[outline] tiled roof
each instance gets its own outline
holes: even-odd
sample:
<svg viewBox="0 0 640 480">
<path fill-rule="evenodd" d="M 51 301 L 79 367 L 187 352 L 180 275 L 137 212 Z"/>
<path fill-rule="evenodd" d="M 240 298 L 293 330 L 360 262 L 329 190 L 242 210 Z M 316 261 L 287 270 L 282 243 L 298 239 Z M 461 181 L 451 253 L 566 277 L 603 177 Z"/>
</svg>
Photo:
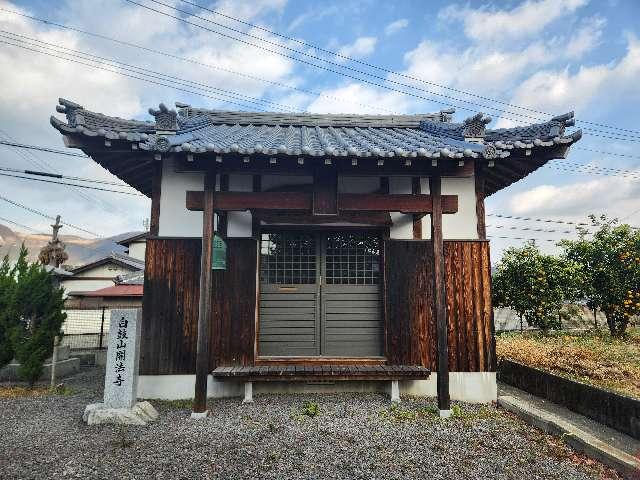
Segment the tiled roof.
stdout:
<svg viewBox="0 0 640 480">
<path fill-rule="evenodd" d="M 129 267 L 137 271 L 144 270 L 145 265 L 144 261 L 135 258 L 128 255 L 115 252 L 111 252 L 109 255 L 87 264 L 76 267 L 70 271 L 74 274 L 84 271 L 97 266 L 112 262 L 118 264 Z"/>
<path fill-rule="evenodd" d="M 565 128 L 573 125 L 573 113 L 555 117 L 548 122 L 522 127 L 490 130 L 485 127 L 491 119 L 481 114 L 469 118 L 462 123 L 451 123 L 452 110 L 426 115 L 377 116 L 373 115 L 338 115 L 232 112 L 198 109 L 178 103 L 179 111 L 170 110 L 161 104 L 159 110 L 149 110 L 157 122 L 143 122 L 110 117 L 89 111 L 74 103 L 60 98 L 59 112 L 67 114 L 67 123 L 51 116 L 51 124 L 64 134 L 78 134 L 88 137 L 102 137 L 106 140 L 122 140 L 130 142 L 132 148 L 155 152 L 225 153 L 330 157 L 349 157 L 506 158 L 513 149 L 527 149 L 571 144 L 580 138 L 581 131 L 565 136 Z"/>
<path fill-rule="evenodd" d="M 77 296 L 96 297 L 136 297 L 143 296 L 143 285 L 134 284 L 136 285 L 116 285 L 88 292 L 84 292 Z"/>
</svg>

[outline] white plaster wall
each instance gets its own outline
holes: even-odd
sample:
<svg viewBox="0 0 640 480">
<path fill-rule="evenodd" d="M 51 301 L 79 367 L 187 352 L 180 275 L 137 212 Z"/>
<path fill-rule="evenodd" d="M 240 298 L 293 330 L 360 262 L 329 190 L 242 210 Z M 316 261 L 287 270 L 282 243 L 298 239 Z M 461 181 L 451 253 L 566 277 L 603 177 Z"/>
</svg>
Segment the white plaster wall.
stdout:
<svg viewBox="0 0 640 480">
<path fill-rule="evenodd" d="M 227 237 L 252 237 L 252 216 L 250 212 L 246 211 L 228 212 L 227 217 Z M 242 192 L 251 192 L 253 189 L 253 180 L 252 175 L 229 174 L 229 191 Z"/>
<path fill-rule="evenodd" d="M 322 393 L 345 392 L 387 392 L 390 382 L 370 381 L 339 381 L 332 384 L 311 384 L 299 382 L 254 382 L 254 393 Z M 450 372 L 450 395 L 453 400 L 475 403 L 489 403 L 497 399 L 496 372 Z M 161 375 L 151 376 L 139 376 L 138 385 L 138 397 L 145 399 L 189 399 L 194 397 L 195 375 Z M 208 378 L 207 397 L 214 398 L 239 397 L 243 395 L 243 382 L 223 381 L 216 380 L 210 374 Z M 428 380 L 400 381 L 401 395 L 436 397 L 437 375 L 432 373 Z"/>
<path fill-rule="evenodd" d="M 204 190 L 204 172 L 176 172 L 173 159 L 165 159 L 163 163 L 160 206 L 159 236 L 184 237 L 202 237 L 203 216 L 202 212 L 193 212 L 186 209 L 186 190 Z"/>
<path fill-rule="evenodd" d="M 442 195 L 458 195 L 458 212 L 455 214 L 444 214 L 442 222 L 443 234 L 443 239 L 478 239 L 477 229 L 475 180 L 473 176 L 470 177 L 456 178 L 442 178 Z"/>
<path fill-rule="evenodd" d="M 75 274 L 73 278 L 92 277 L 114 277 L 121 274 L 125 274 L 134 271 L 133 269 L 123 267 L 119 265 L 112 263 L 108 263 L 106 264 L 100 265 L 81 272 Z"/>
<path fill-rule="evenodd" d="M 431 215 L 425 215 L 422 219 L 422 239 L 431 239 Z M 421 177 L 420 182 L 421 190 L 420 190 L 422 194 L 430 194 L 429 177 Z"/>
<path fill-rule="evenodd" d="M 145 261 L 146 245 L 146 241 L 141 242 L 136 242 L 129 244 L 128 248 L 129 252 L 129 256 L 138 259 Z"/>
<path fill-rule="evenodd" d="M 396 212 L 391 212 L 390 215 L 393 223 L 390 229 L 390 238 L 395 239 L 413 239 L 413 215 Z M 412 194 L 412 177 L 403 177 L 393 176 L 389 178 L 389 194 Z"/>
<path fill-rule="evenodd" d="M 114 284 L 113 279 L 99 280 L 92 280 L 70 279 L 61 281 L 60 284 L 64 289 L 66 296 L 71 292 L 87 292 L 95 290 L 113 286 Z"/>
</svg>

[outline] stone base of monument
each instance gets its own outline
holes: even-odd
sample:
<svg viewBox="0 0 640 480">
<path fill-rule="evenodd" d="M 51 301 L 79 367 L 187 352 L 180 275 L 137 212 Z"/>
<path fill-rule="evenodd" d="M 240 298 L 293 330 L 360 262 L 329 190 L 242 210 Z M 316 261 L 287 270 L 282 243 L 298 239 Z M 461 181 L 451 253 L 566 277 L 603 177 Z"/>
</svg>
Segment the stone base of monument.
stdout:
<svg viewBox="0 0 640 480">
<path fill-rule="evenodd" d="M 131 425 L 144 425 L 157 419 L 159 415 L 153 406 L 147 401 L 137 402 L 132 408 L 112 408 L 103 403 L 97 403 L 88 405 L 85 409 L 83 416 L 83 421 L 90 425 L 104 424 Z"/>
</svg>

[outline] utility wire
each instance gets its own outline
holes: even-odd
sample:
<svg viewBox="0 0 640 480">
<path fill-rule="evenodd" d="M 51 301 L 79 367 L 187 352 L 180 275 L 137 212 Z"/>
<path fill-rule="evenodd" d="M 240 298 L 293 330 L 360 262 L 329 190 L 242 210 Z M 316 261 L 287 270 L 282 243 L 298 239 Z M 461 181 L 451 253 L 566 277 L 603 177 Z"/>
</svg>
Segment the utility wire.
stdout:
<svg viewBox="0 0 640 480">
<path fill-rule="evenodd" d="M 81 177 L 68 176 L 56 173 L 45 172 L 28 170 L 24 170 L 16 169 L 5 167 L 0 166 L 0 171 L 4 171 L 8 172 L 25 174 L 29 175 L 50 177 L 54 178 L 93 183 L 110 185 L 122 187 L 127 187 L 132 188 L 128 184 L 120 182 L 116 182 L 104 180 L 98 180 Z"/>
<path fill-rule="evenodd" d="M 89 158 L 86 155 L 67 151 L 33 145 L 28 145 L 12 141 L 0 140 L 0 144 L 14 147 L 19 148 L 35 150 L 63 155 L 70 156 L 85 158 Z"/>
<path fill-rule="evenodd" d="M 300 51 L 277 42 L 271 41 L 213 21 L 207 18 L 196 15 L 176 7 L 154 0 L 150 0 L 175 11 L 231 31 L 247 37 L 254 38 L 267 44 L 273 45 L 281 49 L 293 52 L 361 75 L 365 75 L 375 79 L 392 84 L 410 88 L 448 99 L 453 100 L 484 109 L 493 109 L 494 107 L 465 100 L 449 95 L 420 88 L 367 72 L 319 57 L 308 52 Z M 476 110 L 461 106 L 442 102 L 409 92 L 397 89 L 343 72 L 307 61 L 294 56 L 270 49 L 190 21 L 184 18 L 170 14 L 133 0 L 124 0 L 140 7 L 216 34 L 268 52 L 322 69 L 334 73 L 386 89 L 447 106 L 453 105 L 464 110 L 476 113 Z M 497 112 L 504 118 L 511 118 L 504 115 L 510 113 L 522 117 L 541 121 L 540 116 L 536 116 L 504 110 L 497 110 L 488 113 L 495 116 Z M 632 142 L 640 141 L 640 137 L 627 138 L 615 137 L 599 134 L 592 134 L 600 137 Z M 602 132 L 596 129 L 591 130 L 585 129 L 585 132 Z"/>
<path fill-rule="evenodd" d="M 0 35 L 0 38 L 20 43 L 11 43 L 7 41 L 0 41 L 2 43 L 71 62 L 76 63 L 117 74 L 171 88 L 189 93 L 240 106 L 244 108 L 255 108 L 229 99 L 237 98 L 228 94 L 216 92 L 217 95 L 221 95 L 222 97 L 189 90 L 172 85 L 174 83 L 192 88 L 209 91 L 221 90 L 214 87 L 198 87 L 197 82 L 181 79 L 149 70 L 152 74 L 137 70 L 147 70 L 140 67 L 127 68 L 126 66 L 116 65 L 118 62 L 114 60 L 110 60 L 113 64 L 108 63 L 83 57 L 81 55 L 92 56 L 81 52 L 74 54 L 60 51 L 40 45 L 34 45 L 15 38 Z M 101 65 L 105 65 L 117 68 L 119 70 L 114 70 L 79 61 L 73 58 L 78 58 Z M 121 72 L 126 71 L 140 75 L 144 77 L 139 77 Z M 163 83 L 149 79 L 159 79 L 170 84 Z M 243 100 L 253 104 L 258 101 Z M 262 102 L 273 103 L 265 100 Z M 67 59 L 66 55 L 72 57 Z M 34 49 L 39 48 L 43 50 Z"/>
<path fill-rule="evenodd" d="M 4 196 L 0 195 L 0 199 L 8 203 L 43 217 L 53 221 L 57 220 L 52 216 L 35 209 L 19 203 L 8 198 Z M 73 224 L 69 222 L 64 222 L 63 224 L 80 231 L 87 233 L 96 237 L 101 237 L 101 235 L 78 226 Z"/>
<path fill-rule="evenodd" d="M 201 9 L 213 14 L 218 15 L 250 27 L 287 40 L 298 43 L 302 46 L 309 48 L 352 62 L 389 74 L 452 91 L 458 93 L 507 106 L 507 107 L 520 109 L 531 112 L 551 116 L 549 113 L 528 107 L 518 105 L 482 95 L 429 81 L 421 78 L 391 70 L 377 65 L 326 49 L 314 44 L 289 36 L 280 33 L 240 19 L 236 17 L 203 6 L 195 2 L 187 0 L 181 0 L 182 2 Z M 575 120 L 586 124 L 633 133 L 640 134 L 638 130 L 625 129 L 620 127 L 583 120 Z M 167 7 L 175 8 L 171 6 L 156 0 L 152 0 L 154 3 L 163 5 Z"/>
<path fill-rule="evenodd" d="M 35 178 L 24 176 L 4 173 L 0 173 L 0 176 L 16 178 L 47 183 L 83 188 L 107 192 L 117 193 L 135 196 L 144 197 L 146 198 L 146 196 L 139 193 L 133 192 L 129 192 L 98 187 L 93 186 L 62 182 L 40 178 Z"/>
<path fill-rule="evenodd" d="M 37 53 L 90 67 L 99 70 L 104 71 L 139 80 L 149 83 L 170 88 L 176 90 L 213 99 L 219 101 L 238 105 L 242 107 L 247 108 L 245 105 L 230 100 L 200 92 L 178 87 L 174 85 L 164 83 L 152 80 L 148 78 L 132 75 L 115 70 L 104 68 L 91 64 L 53 54 L 49 52 L 37 50 L 29 47 L 0 40 L 0 44 L 5 44 L 31 51 Z M 264 111 L 262 108 L 260 111 Z"/>
<path fill-rule="evenodd" d="M 3 221 L 14 225 L 31 231 L 37 234 L 42 235 L 47 235 L 44 233 L 40 232 L 36 229 L 32 227 L 19 223 L 3 217 L 0 217 L 0 221 Z"/>
<path fill-rule="evenodd" d="M 175 55 L 168 52 L 155 49 L 117 39 L 93 32 L 88 31 L 36 17 L 21 12 L 0 8 L 1 11 L 21 16 L 44 24 L 53 26 L 96 38 L 148 52 L 200 66 L 265 83 L 279 87 L 333 100 L 342 102 L 349 103 L 390 113 L 396 113 L 393 111 L 379 106 L 362 103 L 344 98 L 320 93 L 312 90 L 305 89 L 291 85 L 236 71 L 200 61 L 192 58 Z"/>
<path fill-rule="evenodd" d="M 552 223 L 572 225 L 579 226 L 591 226 L 590 224 L 586 223 L 569 221 L 565 220 L 549 219 L 529 217 L 501 214 L 493 213 L 489 213 L 485 216 L 493 216 L 493 217 L 525 221 L 531 221 L 547 223 Z"/>
</svg>

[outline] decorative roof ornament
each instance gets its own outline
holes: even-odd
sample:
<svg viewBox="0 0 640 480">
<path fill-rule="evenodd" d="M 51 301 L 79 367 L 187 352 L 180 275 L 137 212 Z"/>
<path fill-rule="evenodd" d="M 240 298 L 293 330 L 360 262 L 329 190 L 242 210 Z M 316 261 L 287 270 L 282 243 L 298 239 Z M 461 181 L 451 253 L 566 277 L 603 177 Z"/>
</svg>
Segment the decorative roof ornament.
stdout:
<svg viewBox="0 0 640 480">
<path fill-rule="evenodd" d="M 491 122 L 492 118 L 481 113 L 475 115 L 464 120 L 462 134 L 465 139 L 484 139 L 486 130 L 486 125 Z"/>
<path fill-rule="evenodd" d="M 162 132 L 172 133 L 178 130 L 177 112 L 173 109 L 169 110 L 163 103 L 160 103 L 158 111 L 152 108 L 148 110 L 151 115 L 155 117 L 156 133 L 164 133 Z"/>
<path fill-rule="evenodd" d="M 439 113 L 441 122 L 450 122 L 453 118 L 453 114 L 455 113 L 455 109 L 453 108 L 448 108 L 450 109 L 445 109 L 440 111 Z"/>
<path fill-rule="evenodd" d="M 83 110 L 83 107 L 79 104 L 65 99 L 60 97 L 58 100 L 59 104 L 56 107 L 56 111 L 59 113 L 65 113 L 68 123 L 69 127 L 75 127 L 78 125 L 83 123 L 83 118 L 81 114 L 78 114 L 78 110 Z"/>
</svg>

